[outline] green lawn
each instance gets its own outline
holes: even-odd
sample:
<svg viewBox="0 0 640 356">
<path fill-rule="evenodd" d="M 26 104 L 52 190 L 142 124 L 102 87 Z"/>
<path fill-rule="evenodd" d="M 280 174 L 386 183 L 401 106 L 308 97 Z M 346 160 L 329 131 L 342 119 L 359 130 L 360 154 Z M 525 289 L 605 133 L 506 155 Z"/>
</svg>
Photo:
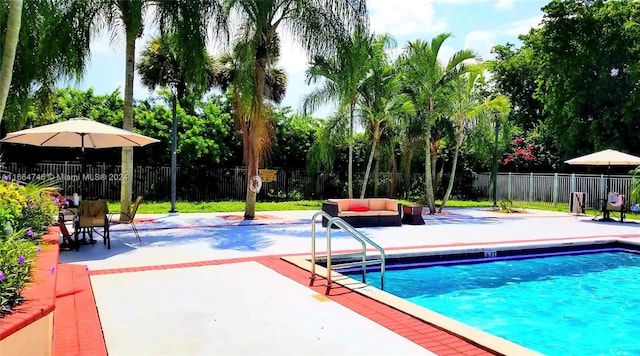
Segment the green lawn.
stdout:
<svg viewBox="0 0 640 356">
<path fill-rule="evenodd" d="M 215 212 L 240 212 L 244 211 L 245 205 L 244 201 L 197 202 L 177 201 L 176 206 L 177 210 L 182 213 Z M 322 205 L 322 200 L 307 200 L 303 201 L 271 202 L 256 202 L 256 211 L 275 211 L 298 210 L 320 210 Z M 568 204 L 558 204 L 554 207 L 551 203 L 537 202 L 513 202 L 513 208 L 535 209 L 568 212 Z M 144 214 L 166 214 L 170 209 L 170 202 L 152 202 L 143 200 L 141 204 L 138 212 Z M 452 200 L 447 203 L 447 207 L 462 207 L 471 208 L 488 207 L 492 206 L 492 201 L 462 201 Z M 114 212 L 119 210 L 120 206 L 119 202 L 109 202 L 109 210 Z M 410 203 L 409 201 L 400 201 L 405 204 Z"/>
<path fill-rule="evenodd" d="M 181 213 L 221 212 L 243 212 L 245 207 L 245 201 L 196 202 L 190 202 L 178 201 L 175 208 Z M 270 211 L 293 210 L 320 210 L 322 201 L 301 201 L 279 202 L 256 202 L 256 211 Z M 166 214 L 170 209 L 170 202 L 152 202 L 143 200 L 139 208 L 138 213 L 145 214 Z M 109 202 L 109 211 L 114 212 L 119 211 L 120 207 L 119 202 Z"/>
</svg>

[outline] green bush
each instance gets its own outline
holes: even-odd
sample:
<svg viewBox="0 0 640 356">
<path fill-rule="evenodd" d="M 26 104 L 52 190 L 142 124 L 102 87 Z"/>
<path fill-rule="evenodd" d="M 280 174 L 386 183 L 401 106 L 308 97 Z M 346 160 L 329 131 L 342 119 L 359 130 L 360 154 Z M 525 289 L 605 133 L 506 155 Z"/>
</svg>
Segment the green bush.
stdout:
<svg viewBox="0 0 640 356">
<path fill-rule="evenodd" d="M 59 210 L 56 199 L 51 198 L 49 193 L 51 182 L 31 183 L 24 185 L 13 182 L 7 177 L 0 180 L 0 317 L 10 313 L 11 309 L 22 302 L 21 291 L 30 278 L 32 266 L 35 257 L 41 250 L 37 244 L 45 228 L 52 223 Z"/>
<path fill-rule="evenodd" d="M 36 254 L 42 252 L 33 240 L 23 238 L 29 233 L 25 230 L 21 230 L 6 238 L 0 239 L 0 317 L 10 313 L 11 309 L 22 302 L 21 292 L 26 283 L 30 280 L 32 265 Z"/>
<path fill-rule="evenodd" d="M 23 208 L 27 206 L 26 191 L 25 187 L 15 183 L 5 178 L 0 183 L 0 236 L 6 236 L 11 235 L 16 223 L 22 215 Z"/>
<path fill-rule="evenodd" d="M 51 182 L 34 182 L 23 185 L 18 184 L 7 179 L 3 179 L 0 183 L 0 237 L 10 235 L 16 230 L 31 229 L 34 233 L 33 238 L 39 238 L 44 228 L 52 223 L 59 210 L 56 200 L 51 198 L 48 191 L 51 189 Z"/>
</svg>

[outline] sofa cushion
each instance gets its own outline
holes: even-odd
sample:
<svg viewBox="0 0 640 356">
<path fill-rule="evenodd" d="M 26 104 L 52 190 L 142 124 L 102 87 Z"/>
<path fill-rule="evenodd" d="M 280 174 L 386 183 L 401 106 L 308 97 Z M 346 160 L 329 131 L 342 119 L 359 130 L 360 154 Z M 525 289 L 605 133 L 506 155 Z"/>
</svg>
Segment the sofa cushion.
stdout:
<svg viewBox="0 0 640 356">
<path fill-rule="evenodd" d="M 339 218 L 340 217 L 351 217 L 356 216 L 361 213 L 354 211 L 342 211 L 338 213 Z"/>
<path fill-rule="evenodd" d="M 386 205 L 387 199 L 383 198 L 373 198 L 369 199 L 369 206 L 370 210 L 386 210 Z"/>
<path fill-rule="evenodd" d="M 370 210 L 368 206 L 354 205 L 352 206 L 351 206 L 349 210 L 359 212 L 367 212 Z"/>
<path fill-rule="evenodd" d="M 397 200 L 393 199 L 387 199 L 385 203 L 386 203 L 386 209 L 383 210 L 387 210 L 392 211 L 398 213 L 398 204 Z"/>
<path fill-rule="evenodd" d="M 349 199 L 349 210 L 351 210 L 351 207 L 356 206 L 364 206 L 369 207 L 369 199 Z"/>
<path fill-rule="evenodd" d="M 379 217 L 380 216 L 397 216 L 398 214 L 398 212 L 397 211 L 383 210 L 379 210 L 381 211 L 377 211 Z"/>
<path fill-rule="evenodd" d="M 340 212 L 347 211 L 349 210 L 350 202 L 348 199 L 341 199 L 343 200 L 338 200 L 338 211 Z"/>
</svg>

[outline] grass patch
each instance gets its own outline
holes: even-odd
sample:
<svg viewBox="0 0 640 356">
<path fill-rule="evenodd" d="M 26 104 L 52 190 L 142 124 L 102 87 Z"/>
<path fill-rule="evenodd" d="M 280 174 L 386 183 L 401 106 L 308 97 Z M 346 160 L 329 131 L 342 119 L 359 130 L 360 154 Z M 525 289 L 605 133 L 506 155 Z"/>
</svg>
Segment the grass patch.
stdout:
<svg viewBox="0 0 640 356">
<path fill-rule="evenodd" d="M 181 213 L 201 213 L 224 212 L 243 212 L 245 208 L 245 201 L 239 201 L 201 202 L 194 202 L 178 201 L 175 208 Z M 319 200 L 315 201 L 299 201 L 277 202 L 256 202 L 256 211 L 277 211 L 300 210 L 320 210 L 322 205 L 322 201 Z M 165 214 L 169 211 L 171 206 L 169 202 L 152 202 L 143 200 L 139 208 L 138 213 L 143 214 Z M 120 202 L 109 202 L 109 212 L 118 212 L 120 209 Z"/>
<path fill-rule="evenodd" d="M 175 204 L 179 213 L 204 213 L 227 212 L 244 212 L 245 206 L 245 201 L 194 202 L 179 201 Z M 270 202 L 256 202 L 256 212 L 273 211 L 304 210 L 310 210 L 319 211 L 322 207 L 322 200 L 308 200 L 304 201 Z M 562 212 L 569 212 L 569 207 L 568 203 L 558 203 L 554 206 L 552 203 L 544 202 L 535 202 L 513 201 L 513 208 L 540 210 Z M 152 202 L 143 200 L 139 208 L 138 214 L 166 214 L 170 209 L 170 202 Z M 448 208 L 489 208 L 493 205 L 493 201 L 471 201 L 449 200 L 444 210 Z M 109 202 L 109 212 L 118 212 L 120 208 L 120 202 Z M 627 214 L 625 219 L 636 220 L 640 219 L 640 215 L 636 214 Z M 598 211 L 591 209 L 587 209 L 586 215 L 591 216 L 596 216 Z M 400 200 L 401 204 L 408 204 L 413 203 L 412 201 Z M 439 200 L 436 204 L 440 204 Z"/>
</svg>

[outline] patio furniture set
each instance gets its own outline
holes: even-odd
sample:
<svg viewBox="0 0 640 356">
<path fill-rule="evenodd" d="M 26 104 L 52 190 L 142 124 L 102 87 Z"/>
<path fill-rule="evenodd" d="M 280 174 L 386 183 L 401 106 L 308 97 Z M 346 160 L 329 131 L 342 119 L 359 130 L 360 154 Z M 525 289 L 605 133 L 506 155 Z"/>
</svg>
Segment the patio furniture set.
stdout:
<svg viewBox="0 0 640 356">
<path fill-rule="evenodd" d="M 404 223 L 413 225 L 424 224 L 422 216 L 423 206 L 417 204 L 404 206 L 394 199 L 380 198 L 370 198 L 368 199 L 328 199 L 322 206 L 322 210 L 331 216 L 335 217 L 339 217 L 354 227 L 395 226 L 400 226 Z M 326 227 L 328 223 L 327 219 L 323 217 L 322 226 Z"/>
<path fill-rule="evenodd" d="M 113 217 L 116 213 L 109 213 L 108 208 L 107 200 L 89 200 L 81 201 L 76 207 L 70 200 L 64 199 L 65 202 L 70 202 L 61 205 L 61 212 L 63 208 L 66 214 L 59 213 L 58 223 L 63 239 L 63 243 L 60 248 L 69 248 L 74 247 L 77 251 L 82 244 L 95 244 L 96 240 L 94 240 L 93 235 L 95 233 L 103 237 L 104 244 L 110 249 L 111 245 L 111 233 L 110 228 L 112 225 L 125 224 L 129 224 L 140 242 L 141 239 L 134 221 L 138 208 L 142 200 L 142 196 L 138 196 L 133 204 L 129 213 L 120 213 L 119 219 L 114 220 Z M 71 220 L 74 229 L 73 236 L 69 233 L 65 222 Z M 95 229 L 103 229 L 101 233 Z M 78 237 L 82 233 L 82 240 Z"/>
</svg>

